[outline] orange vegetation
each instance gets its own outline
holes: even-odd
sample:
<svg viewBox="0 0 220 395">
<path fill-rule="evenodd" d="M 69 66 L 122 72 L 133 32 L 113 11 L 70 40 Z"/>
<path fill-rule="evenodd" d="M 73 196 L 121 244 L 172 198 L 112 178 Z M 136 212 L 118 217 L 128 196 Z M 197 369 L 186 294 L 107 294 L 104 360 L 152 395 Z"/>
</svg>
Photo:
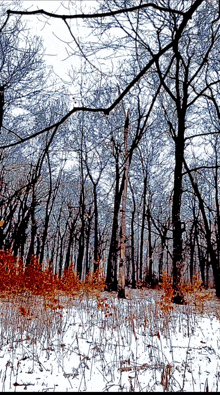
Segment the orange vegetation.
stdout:
<svg viewBox="0 0 220 395">
<path fill-rule="evenodd" d="M 211 293 L 205 290 L 202 286 L 202 282 L 199 277 L 199 273 L 193 276 L 193 283 L 185 281 L 180 282 L 179 287 L 183 295 L 186 304 L 191 304 L 200 308 L 204 302 L 211 297 Z M 163 294 L 161 300 L 159 304 L 164 312 L 168 312 L 174 308 L 172 301 L 171 303 L 174 293 L 172 285 L 172 277 L 164 270 L 162 277 L 162 282 L 159 284 L 163 290 Z"/>
<path fill-rule="evenodd" d="M 43 296 L 44 298 L 55 299 L 55 295 L 71 296 L 75 296 L 90 293 L 99 293 L 103 290 L 105 283 L 100 271 L 99 270 L 94 274 L 88 275 L 85 280 L 79 280 L 74 270 L 73 262 L 69 267 L 68 270 L 64 270 L 62 277 L 58 277 L 53 271 L 51 267 L 44 269 L 40 266 L 38 259 L 34 256 L 31 257 L 30 264 L 26 267 L 21 259 L 12 255 L 10 251 L 0 251 L 0 293 L 2 296 L 17 295 L 22 294 L 27 291 L 33 295 Z M 25 310 L 20 312 L 25 316 Z"/>
</svg>

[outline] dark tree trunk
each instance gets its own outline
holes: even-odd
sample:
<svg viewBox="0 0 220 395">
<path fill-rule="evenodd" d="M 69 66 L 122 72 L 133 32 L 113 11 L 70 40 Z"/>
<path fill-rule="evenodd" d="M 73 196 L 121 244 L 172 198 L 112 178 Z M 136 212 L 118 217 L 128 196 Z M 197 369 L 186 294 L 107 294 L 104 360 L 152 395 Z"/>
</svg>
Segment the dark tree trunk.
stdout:
<svg viewBox="0 0 220 395">
<path fill-rule="evenodd" d="M 40 251 L 40 255 L 39 262 L 41 266 L 44 258 L 45 243 L 46 244 L 47 235 L 49 223 L 49 216 L 48 212 L 45 216 L 44 225 L 44 229 L 42 237 L 41 247 Z"/>
<path fill-rule="evenodd" d="M 145 219 L 146 215 L 146 201 L 147 183 L 147 175 L 145 175 L 144 180 L 143 200 L 142 220 L 141 227 L 140 245 L 140 280 L 142 280 L 143 274 L 143 254 L 144 236 Z"/>
<path fill-rule="evenodd" d="M 87 219 L 86 228 L 86 232 L 85 230 L 86 236 L 86 244 L 85 261 L 86 275 L 88 275 L 90 270 L 89 255 L 89 243 L 90 239 L 91 225 L 92 218 L 91 213 L 91 206 L 90 206 Z"/>
<path fill-rule="evenodd" d="M 3 215 L 3 218 L 5 218 L 5 222 L 2 229 L 1 250 L 4 246 L 5 249 L 9 249 L 11 245 L 13 240 L 15 240 L 11 237 L 13 226 L 13 218 L 17 208 L 19 202 L 16 198 L 15 202 L 10 202 L 10 204 L 8 204 L 8 215 L 6 210 L 5 215 Z M 7 227 L 7 231 L 4 232 L 5 224 Z"/>
<path fill-rule="evenodd" d="M 194 231 L 194 227 L 195 225 L 194 222 L 190 230 L 189 242 L 190 254 L 190 282 L 193 283 L 194 267 L 194 255 L 195 249 L 196 231 L 196 226 Z"/>
<path fill-rule="evenodd" d="M 34 255 L 34 251 L 35 241 L 37 230 L 37 225 L 35 215 L 35 210 L 37 202 L 36 200 L 35 189 L 35 185 L 33 185 L 32 202 L 30 213 L 31 219 L 31 240 L 29 249 L 26 262 L 26 267 L 30 262 L 31 256 Z"/>
<path fill-rule="evenodd" d="M 11 240 L 13 243 L 13 252 L 16 257 L 20 251 L 20 256 L 22 260 L 24 257 L 24 252 L 27 235 L 27 230 L 30 217 L 30 208 L 28 208 L 27 203 L 28 196 L 29 192 L 29 188 L 24 196 L 24 200 L 22 201 L 19 209 L 18 216 L 17 224 L 15 224 L 15 228 L 11 238 Z"/>
<path fill-rule="evenodd" d="M 216 160 L 215 175 L 215 194 L 216 212 L 216 232 L 217 250 L 217 254 L 218 266 L 220 263 L 220 212 L 219 207 L 218 188 L 218 165 L 217 150 L 215 149 L 216 150 L 215 155 Z"/>
<path fill-rule="evenodd" d="M 60 238 L 61 243 L 60 241 L 59 256 L 59 265 L 58 263 L 59 267 L 58 265 L 59 271 L 58 270 L 59 278 L 61 278 L 63 269 L 63 245 L 64 235 L 61 237 Z"/>
<path fill-rule="evenodd" d="M 68 270 L 70 264 L 70 260 L 71 250 L 73 243 L 74 239 L 74 235 L 75 227 L 78 216 L 78 213 L 72 222 L 69 233 L 69 238 L 67 250 L 65 262 L 65 269 Z"/>
<path fill-rule="evenodd" d="M 135 255 L 134 238 L 134 228 L 135 210 L 135 203 L 132 211 L 131 226 L 131 252 L 132 270 L 132 288 L 135 289 L 136 287 L 135 269 Z"/>
<path fill-rule="evenodd" d="M 55 200 L 56 196 L 60 183 L 61 177 L 60 179 L 61 171 L 58 176 L 57 181 L 55 187 L 53 187 L 52 174 L 50 160 L 48 152 L 46 151 L 48 165 L 49 175 L 49 190 L 46 205 L 44 227 L 42 238 L 42 242 L 41 246 L 40 257 L 39 261 L 40 265 L 43 263 L 45 247 L 47 239 L 49 223 L 50 217 Z"/>
<path fill-rule="evenodd" d="M 213 271 L 214 278 L 215 280 L 216 296 L 220 298 L 220 281 L 219 264 L 218 259 L 215 252 L 213 248 L 211 237 L 211 230 L 209 226 L 205 210 L 204 202 L 199 191 L 197 182 L 194 180 L 192 175 L 187 165 L 185 159 L 184 161 L 184 165 L 189 176 L 192 186 L 197 197 L 199 202 L 199 206 L 202 214 L 204 224 L 206 241 L 207 241 L 207 251 L 210 257 Z"/>
<path fill-rule="evenodd" d="M 198 231 L 198 213 L 196 217 L 195 207 L 195 203 L 193 206 L 193 222 L 192 226 L 190 230 L 189 242 L 190 254 L 190 282 L 193 283 L 194 267 L 194 261 L 195 249 Z"/>
<path fill-rule="evenodd" d="M 125 298 L 125 277 L 126 255 L 126 221 L 127 193 L 128 181 L 129 169 L 128 146 L 129 118 L 130 120 L 130 110 L 128 110 L 126 115 L 125 110 L 124 112 L 125 117 L 124 132 L 124 177 L 123 175 L 124 181 L 124 186 L 122 194 L 122 211 L 121 218 L 120 241 L 120 261 L 119 266 L 118 287 L 118 298 Z"/>
<path fill-rule="evenodd" d="M 162 282 L 162 277 L 163 265 L 163 261 L 164 251 L 166 243 L 166 235 L 168 230 L 169 229 L 165 226 L 162 232 L 160 238 L 161 236 L 161 251 L 159 261 L 159 282 Z"/>
<path fill-rule="evenodd" d="M 19 254 L 22 260 L 24 259 L 24 255 L 25 247 L 27 236 L 27 230 L 30 217 L 30 213 L 29 210 L 24 218 L 23 218 L 21 223 L 18 229 L 16 240 L 17 248 L 15 255 L 18 255 L 18 250 L 19 252 Z"/>
<path fill-rule="evenodd" d="M 121 189 L 119 192 L 119 183 L 120 179 L 119 168 L 119 148 L 115 145 L 116 173 L 116 177 L 115 194 L 114 203 L 113 220 L 111 238 L 109 251 L 107 269 L 106 286 L 106 290 L 110 291 L 112 290 L 117 291 L 117 268 L 118 246 L 118 216 L 120 207 L 121 197 L 122 196 Z"/>
<path fill-rule="evenodd" d="M 0 131 L 3 123 L 3 116 L 4 108 L 3 110 L 4 104 L 4 86 L 0 86 Z"/>
<path fill-rule="evenodd" d="M 205 273 L 205 265 L 206 259 L 201 247 L 200 246 L 199 241 L 198 234 L 197 232 L 196 237 L 198 251 L 199 265 L 200 267 L 201 277 L 204 285 L 206 286 Z"/>
<path fill-rule="evenodd" d="M 86 275 L 88 275 L 90 271 L 89 253 L 89 244 L 90 236 L 91 224 L 90 221 L 87 225 L 86 234 L 86 238 L 85 255 L 85 261 Z"/>
<path fill-rule="evenodd" d="M 183 296 L 181 291 L 179 287 L 181 276 L 181 270 L 183 265 L 182 248 L 182 240 L 181 217 L 181 211 L 182 189 L 182 169 L 183 165 L 184 145 L 184 126 L 185 116 L 181 117 L 179 113 L 178 126 L 178 135 L 175 139 L 175 160 L 174 183 L 174 190 L 173 201 L 172 214 L 173 236 L 173 285 L 174 293 L 173 302 L 179 304 L 184 303 Z"/>
<path fill-rule="evenodd" d="M 99 266 L 99 259 L 98 242 L 98 210 L 97 197 L 97 193 L 96 188 L 97 184 L 93 184 L 94 188 L 93 187 L 94 199 L 94 273 L 96 272 Z"/>
<path fill-rule="evenodd" d="M 77 262 L 77 273 L 79 277 L 80 280 L 82 276 L 82 271 L 83 265 L 82 267 L 84 255 L 85 241 L 85 216 L 85 209 L 84 194 L 84 190 L 83 179 L 82 181 L 82 188 L 80 197 L 80 201 L 81 221 L 81 227 L 79 239 L 78 255 Z"/>
<path fill-rule="evenodd" d="M 134 235 L 135 235 L 134 227 L 135 221 L 136 205 L 134 193 L 131 183 L 132 182 L 129 182 L 130 188 L 132 194 L 133 208 L 131 214 L 131 255 L 132 273 L 132 288 L 135 289 L 136 287 L 136 277 L 135 252 L 135 239 Z"/>
<path fill-rule="evenodd" d="M 152 287 L 152 268 L 153 262 L 152 257 L 153 249 L 152 251 L 151 228 L 151 217 L 150 206 L 150 202 L 148 202 L 147 213 L 148 232 L 148 247 L 149 265 L 149 270 L 148 281 Z"/>
</svg>

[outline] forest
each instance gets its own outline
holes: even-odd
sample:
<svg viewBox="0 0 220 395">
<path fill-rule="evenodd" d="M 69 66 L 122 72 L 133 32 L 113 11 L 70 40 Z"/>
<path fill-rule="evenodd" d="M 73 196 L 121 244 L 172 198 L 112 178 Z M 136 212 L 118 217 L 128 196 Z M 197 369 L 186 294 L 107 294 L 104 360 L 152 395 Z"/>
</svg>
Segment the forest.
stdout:
<svg viewBox="0 0 220 395">
<path fill-rule="evenodd" d="M 37 7 L 33 10 L 25 9 L 25 2 L 0 2 L 0 250 L 22 260 L 26 269 L 35 258 L 42 270 L 51 269 L 60 280 L 69 267 L 81 281 L 92 273 L 102 273 L 107 291 L 116 291 L 119 298 L 125 298 L 125 287 L 137 288 L 146 285 L 153 288 L 161 282 L 164 271 L 172 278 L 173 303 L 184 304 L 184 298 L 180 286 L 183 281 L 193 282 L 198 273 L 205 288 L 215 287 L 216 296 L 220 299 L 220 208 L 219 203 L 220 127 L 220 6 L 217 0 L 97 0 L 88 6 L 88 2 L 66 1 L 61 13 L 53 13 Z M 71 65 L 68 84 L 61 80 L 45 62 L 43 41 L 26 26 L 27 17 L 33 24 L 38 19 L 46 25 L 54 21 L 68 31 L 69 39 L 62 42 Z M 59 27 L 56 34 L 59 39 Z"/>
</svg>

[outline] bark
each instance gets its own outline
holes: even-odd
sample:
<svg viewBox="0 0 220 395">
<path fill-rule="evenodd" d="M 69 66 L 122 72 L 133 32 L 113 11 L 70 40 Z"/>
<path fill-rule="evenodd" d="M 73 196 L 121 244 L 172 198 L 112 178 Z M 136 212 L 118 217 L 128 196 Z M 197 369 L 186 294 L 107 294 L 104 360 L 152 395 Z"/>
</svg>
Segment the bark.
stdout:
<svg viewBox="0 0 220 395">
<path fill-rule="evenodd" d="M 190 231 L 189 241 L 190 255 L 190 282 L 193 283 L 194 267 L 194 259 L 196 243 L 198 231 L 198 218 L 199 212 L 196 216 L 195 207 L 195 201 L 194 199 L 193 210 L 193 222 Z"/>
<path fill-rule="evenodd" d="M 74 234 L 77 218 L 78 220 L 78 212 L 77 214 L 73 221 L 72 222 L 69 233 L 69 238 L 67 250 L 65 262 L 65 269 L 68 270 L 70 263 L 71 249 L 73 245 L 74 238 Z"/>
<path fill-rule="evenodd" d="M 99 259 L 98 242 L 98 210 L 97 197 L 97 193 L 96 188 L 97 184 L 94 183 L 93 185 L 94 201 L 94 273 L 96 272 L 99 266 Z"/>
<path fill-rule="evenodd" d="M 88 275 L 90 270 L 89 255 L 89 243 L 90 239 L 91 225 L 92 218 L 91 213 L 91 206 L 90 206 L 87 219 L 86 228 L 86 232 L 85 230 L 86 236 L 86 246 L 85 259 L 86 275 Z M 95 266 L 94 269 L 95 271 Z"/>
<path fill-rule="evenodd" d="M 194 179 L 187 165 L 185 159 L 184 161 L 184 165 L 189 176 L 192 186 L 197 197 L 199 202 L 199 206 L 202 214 L 204 224 L 206 240 L 207 242 L 207 251 L 211 259 L 211 263 L 215 282 L 216 294 L 217 297 L 220 298 L 220 282 L 219 263 L 216 254 L 213 248 L 211 237 L 211 230 L 209 226 L 205 210 L 205 206 L 199 190 L 197 182 Z"/>
<path fill-rule="evenodd" d="M 135 269 L 135 255 L 134 238 L 134 223 L 136 207 L 135 202 L 134 195 L 133 198 L 133 206 L 131 222 L 131 251 L 132 269 L 132 288 L 135 289 L 136 287 Z"/>
<path fill-rule="evenodd" d="M 181 270 L 183 265 L 182 250 L 182 240 L 181 217 L 181 211 L 182 189 L 182 169 L 183 165 L 184 145 L 184 124 L 185 118 L 179 116 L 178 135 L 175 139 L 175 160 L 174 183 L 174 190 L 172 212 L 173 238 L 173 285 L 174 293 L 173 302 L 179 304 L 183 304 L 183 296 L 181 291 L 179 287 L 181 276 Z"/>
<path fill-rule="evenodd" d="M 162 278 L 163 264 L 163 260 L 164 252 L 166 241 L 166 235 L 168 230 L 169 229 L 165 226 L 160 236 L 161 240 L 161 251 L 159 261 L 159 282 L 162 282 Z"/>
<path fill-rule="evenodd" d="M 37 225 L 35 215 L 35 210 L 37 203 L 35 191 L 35 185 L 33 185 L 32 200 L 30 216 L 31 218 L 31 240 L 29 249 L 26 262 L 26 267 L 30 262 L 31 256 L 34 255 L 35 240 L 37 231 Z"/>
<path fill-rule="evenodd" d="M 4 86 L 0 86 L 0 131 L 3 123 L 3 115 L 4 109 L 3 111 L 4 103 Z"/>
<path fill-rule="evenodd" d="M 216 232 L 217 250 L 217 257 L 219 263 L 220 261 L 220 212 L 219 207 L 218 188 L 218 165 L 217 150 L 215 145 L 215 166 L 215 177 L 214 175 L 215 181 L 215 195 L 216 213 Z"/>
<path fill-rule="evenodd" d="M 1 232 L 2 237 L 0 241 L 0 249 L 2 249 L 4 245 L 4 249 L 9 249 L 11 245 L 13 240 L 11 237 L 13 226 L 13 218 L 17 209 L 19 201 L 18 202 L 18 199 L 13 200 L 13 198 L 9 204 L 8 202 L 8 206 L 4 213 L 3 217 L 5 220 L 3 227 L 1 228 L 2 230 L 2 234 Z M 7 226 L 7 230 L 6 231 L 5 228 L 5 226 Z M 7 212 L 7 208 L 8 210 L 8 215 Z M 5 233 L 4 234 L 4 229 L 5 231 Z"/>
<path fill-rule="evenodd" d="M 140 246 L 140 271 L 139 276 L 140 274 L 140 280 L 142 280 L 143 272 L 142 274 L 143 262 L 143 254 L 144 236 L 145 219 L 146 215 L 146 201 L 147 183 L 147 173 L 144 178 L 144 184 L 143 199 L 143 203 L 142 220 L 141 229 Z"/>
<path fill-rule="evenodd" d="M 20 256 L 23 260 L 24 256 L 24 253 L 25 245 L 27 237 L 27 230 L 31 212 L 30 208 L 27 206 L 27 202 L 29 194 L 29 188 L 28 188 L 25 195 L 23 200 L 20 205 L 18 214 L 17 223 L 15 224 L 15 228 L 11 238 L 11 242 L 13 242 L 13 252 L 16 257 L 20 252 Z"/>
<path fill-rule="evenodd" d="M 84 192 L 84 190 L 83 179 L 82 181 L 81 191 L 80 200 L 81 220 L 81 227 L 79 239 L 78 255 L 77 262 L 77 273 L 79 277 L 80 280 L 82 276 L 82 271 L 83 265 L 82 267 L 84 254 L 85 242 L 85 221 L 84 217 L 85 213 Z"/>
<path fill-rule="evenodd" d="M 40 265 L 42 265 L 44 257 L 44 252 L 48 233 L 49 223 L 50 218 L 52 210 L 58 190 L 60 185 L 61 177 L 61 171 L 58 176 L 57 181 L 55 187 L 53 187 L 52 176 L 52 174 L 50 160 L 48 152 L 46 152 L 48 164 L 49 176 L 49 188 L 47 200 L 46 205 L 45 215 L 44 228 L 42 238 L 41 248 L 39 261 Z"/>
<path fill-rule="evenodd" d="M 206 259 L 203 252 L 201 246 L 200 248 L 198 233 L 197 231 L 196 235 L 196 239 L 198 251 L 199 263 L 201 275 L 202 280 L 204 285 L 206 286 L 207 284 L 205 278 L 205 263 Z"/>
<path fill-rule="evenodd" d="M 149 270 L 148 281 L 152 287 L 152 268 L 153 264 L 152 255 L 153 251 L 152 247 L 151 234 L 151 217 L 150 206 L 150 202 L 148 202 L 147 214 L 148 232 L 148 245 L 149 263 Z"/>
<path fill-rule="evenodd" d="M 85 163 L 89 177 L 93 185 L 94 206 L 94 244 L 93 269 L 93 270 L 95 274 L 99 267 L 99 262 L 100 258 L 99 253 L 99 245 L 98 226 L 98 211 L 97 190 L 97 186 L 101 176 L 102 170 L 99 174 L 99 176 L 96 182 L 94 180 L 89 168 L 87 161 L 85 161 Z M 88 266 L 88 248 L 86 251 L 86 269 Z M 91 223 L 92 217 L 91 219 L 91 214 L 90 212 L 89 219 L 89 223 L 88 225 L 90 229 L 91 227 Z M 89 242 L 87 239 L 87 243 Z M 86 271 L 87 273 L 87 268 Z"/>
<path fill-rule="evenodd" d="M 44 258 L 45 243 L 46 244 L 47 235 L 49 223 L 49 216 L 48 212 L 45 216 L 44 225 L 44 229 L 42 237 L 41 247 L 40 251 L 40 255 L 39 262 L 41 266 Z"/>
<path fill-rule="evenodd" d="M 193 224 L 190 230 L 190 246 L 189 244 L 190 250 L 190 282 L 193 283 L 194 267 L 194 255 L 195 249 L 196 231 L 196 227 L 194 232 L 194 224 Z"/>
<path fill-rule="evenodd" d="M 118 216 L 119 212 L 122 193 L 121 188 L 119 191 L 119 183 L 120 179 L 119 168 L 119 150 L 117 146 L 115 146 L 116 171 L 116 180 L 115 191 L 114 204 L 113 219 L 111 239 L 109 251 L 107 269 L 106 286 L 106 290 L 110 291 L 112 290 L 117 291 L 117 264 L 118 244 L 117 238 L 118 228 Z"/>
<path fill-rule="evenodd" d="M 59 268 L 58 274 L 59 272 L 59 277 L 60 279 L 62 275 L 63 263 L 63 246 L 64 234 L 62 237 L 60 234 L 60 239 L 59 254 L 59 262 L 58 266 Z"/>
<path fill-rule="evenodd" d="M 125 160 L 124 171 L 125 177 L 124 187 L 122 195 L 122 213 L 121 220 L 120 243 L 120 258 L 119 269 L 118 290 L 118 297 L 125 298 L 125 275 L 126 253 L 126 207 L 127 199 L 128 177 L 129 166 L 128 153 L 128 139 L 129 121 L 130 111 L 128 110 L 125 122 L 124 129 L 124 154 Z"/>
</svg>

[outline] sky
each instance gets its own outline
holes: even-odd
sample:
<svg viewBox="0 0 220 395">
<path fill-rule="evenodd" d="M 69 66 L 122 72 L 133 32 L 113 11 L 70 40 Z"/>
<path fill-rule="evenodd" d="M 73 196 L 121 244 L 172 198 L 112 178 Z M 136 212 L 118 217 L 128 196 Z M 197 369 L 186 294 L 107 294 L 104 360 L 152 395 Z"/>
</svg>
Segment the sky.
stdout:
<svg viewBox="0 0 220 395">
<path fill-rule="evenodd" d="M 45 60 L 46 64 L 53 66 L 54 72 L 66 82 L 70 82 L 71 81 L 68 75 L 68 72 L 71 67 L 76 65 L 77 59 L 72 57 L 68 58 L 67 50 L 68 46 L 66 43 L 71 43 L 72 39 L 67 28 L 62 20 L 50 18 L 49 19 L 39 15 L 34 15 L 29 17 L 23 16 L 22 18 L 26 21 L 32 35 L 33 34 L 42 37 L 45 49 Z M 46 11 L 61 14 L 68 14 L 68 8 L 69 0 L 59 1 L 61 0 L 36 0 L 32 1 L 28 0 L 21 1 L 24 8 L 29 11 L 39 9 L 43 9 Z M 80 3 L 89 10 L 91 6 L 95 4 L 97 1 L 89 0 L 76 1 L 79 8 Z M 77 36 L 82 34 L 82 29 L 80 29 L 80 22 L 77 21 L 78 26 L 74 27 L 74 32 Z"/>
</svg>

